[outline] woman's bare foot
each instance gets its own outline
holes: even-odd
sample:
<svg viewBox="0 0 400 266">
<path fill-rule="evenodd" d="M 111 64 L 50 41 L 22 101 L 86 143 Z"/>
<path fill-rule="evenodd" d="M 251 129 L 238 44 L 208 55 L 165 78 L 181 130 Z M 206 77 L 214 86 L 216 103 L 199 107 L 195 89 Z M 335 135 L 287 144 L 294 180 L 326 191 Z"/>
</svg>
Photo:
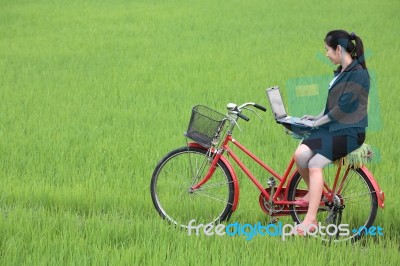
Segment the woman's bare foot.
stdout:
<svg viewBox="0 0 400 266">
<path fill-rule="evenodd" d="M 318 230 L 318 223 L 316 219 L 314 219 L 310 221 L 304 221 L 300 224 L 297 227 L 297 234 L 300 236 L 304 236 L 308 234 L 309 233 L 316 232 L 314 231 Z"/>
<path fill-rule="evenodd" d="M 306 195 L 301 198 L 298 198 L 298 199 L 294 201 L 294 205 L 296 205 L 302 207 L 308 207 L 309 203 L 309 193 L 306 194 Z"/>
<path fill-rule="evenodd" d="M 309 192 L 307 192 L 306 195 L 305 195 L 301 198 L 299 199 L 307 202 L 309 202 L 309 198 L 310 198 Z"/>
</svg>

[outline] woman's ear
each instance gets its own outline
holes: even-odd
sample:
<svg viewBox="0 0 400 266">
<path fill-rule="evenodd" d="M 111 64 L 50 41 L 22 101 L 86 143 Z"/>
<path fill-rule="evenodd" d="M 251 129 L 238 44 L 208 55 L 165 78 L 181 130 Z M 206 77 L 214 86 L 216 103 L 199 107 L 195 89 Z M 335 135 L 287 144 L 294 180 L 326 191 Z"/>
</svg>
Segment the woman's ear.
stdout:
<svg viewBox="0 0 400 266">
<path fill-rule="evenodd" d="M 339 45 L 337 45 L 336 51 L 341 53 L 342 47 Z"/>
</svg>

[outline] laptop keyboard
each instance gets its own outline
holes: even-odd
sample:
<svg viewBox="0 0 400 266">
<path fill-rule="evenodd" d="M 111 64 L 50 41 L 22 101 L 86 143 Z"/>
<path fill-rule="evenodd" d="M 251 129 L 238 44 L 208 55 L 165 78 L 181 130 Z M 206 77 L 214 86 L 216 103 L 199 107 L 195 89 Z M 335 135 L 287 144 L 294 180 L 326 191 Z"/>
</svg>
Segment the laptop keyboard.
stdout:
<svg viewBox="0 0 400 266">
<path fill-rule="evenodd" d="M 289 117 L 285 117 L 283 121 L 289 122 L 302 125 L 305 125 L 309 127 L 313 127 L 314 121 L 305 119 L 302 119 L 298 117 L 294 117 L 288 116 Z"/>
</svg>

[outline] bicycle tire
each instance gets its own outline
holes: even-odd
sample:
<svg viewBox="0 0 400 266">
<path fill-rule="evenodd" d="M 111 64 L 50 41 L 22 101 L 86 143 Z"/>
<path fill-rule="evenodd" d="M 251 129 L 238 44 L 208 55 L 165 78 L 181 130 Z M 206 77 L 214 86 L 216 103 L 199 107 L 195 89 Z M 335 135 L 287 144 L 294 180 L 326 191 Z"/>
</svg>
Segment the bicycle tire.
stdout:
<svg viewBox="0 0 400 266">
<path fill-rule="evenodd" d="M 326 231 L 323 237 L 321 233 L 317 235 L 326 241 L 332 242 L 348 241 L 355 242 L 361 238 L 372 225 L 376 217 L 378 205 L 377 196 L 371 183 L 366 174 L 359 168 L 350 168 L 342 190 L 338 195 L 335 191 L 335 200 L 344 206 L 342 213 L 340 224 L 348 224 L 348 229 L 349 235 L 340 237 L 339 232 L 335 233 L 331 226 L 332 221 L 326 221 L 329 214 L 332 214 L 334 209 L 333 203 L 325 202 L 325 206 L 320 206 L 317 216 L 317 220 L 324 226 L 330 228 L 332 232 Z M 295 200 L 297 189 L 307 189 L 306 185 L 299 172 L 296 172 L 289 186 L 288 197 L 290 201 Z M 290 205 L 291 215 L 294 222 L 301 223 L 308 208 L 294 205 Z M 324 171 L 324 180 L 331 189 L 338 168 L 333 166 L 328 166 Z"/>
<path fill-rule="evenodd" d="M 157 165 L 153 173 L 150 187 L 153 204 L 160 215 L 171 223 L 183 228 L 187 228 L 190 222 L 194 219 L 192 224 L 204 224 L 219 223 L 229 218 L 234 200 L 234 186 L 231 174 L 224 162 L 219 161 L 212 177 L 201 187 L 193 192 L 189 189 L 202 178 L 208 170 L 212 160 L 207 151 L 203 149 L 195 147 L 182 147 L 171 152 L 164 157 Z"/>
</svg>

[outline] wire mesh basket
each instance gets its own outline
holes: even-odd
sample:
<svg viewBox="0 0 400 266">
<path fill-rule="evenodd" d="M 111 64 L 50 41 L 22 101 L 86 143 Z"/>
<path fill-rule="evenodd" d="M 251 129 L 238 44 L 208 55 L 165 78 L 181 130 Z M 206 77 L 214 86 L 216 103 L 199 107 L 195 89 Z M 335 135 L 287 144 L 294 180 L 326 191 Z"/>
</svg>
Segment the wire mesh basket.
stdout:
<svg viewBox="0 0 400 266">
<path fill-rule="evenodd" d="M 213 141 L 217 141 L 217 134 L 223 126 L 226 116 L 214 110 L 202 105 L 197 105 L 192 108 L 192 112 L 191 117 L 187 131 L 185 134 L 185 136 L 207 148 L 211 147 Z"/>
</svg>

